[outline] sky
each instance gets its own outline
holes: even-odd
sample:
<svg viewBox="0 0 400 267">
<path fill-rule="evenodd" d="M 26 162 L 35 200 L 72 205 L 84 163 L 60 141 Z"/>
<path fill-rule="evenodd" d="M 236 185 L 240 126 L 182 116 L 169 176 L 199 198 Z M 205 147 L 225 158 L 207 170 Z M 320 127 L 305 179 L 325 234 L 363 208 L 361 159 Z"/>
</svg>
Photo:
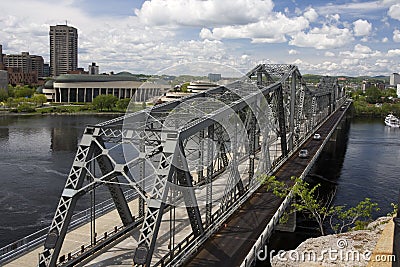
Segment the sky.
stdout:
<svg viewBox="0 0 400 267">
<path fill-rule="evenodd" d="M 340 0 L 334 1 L 300 0 L 151 0 L 144 1 L 131 0 L 15 0 L 0 2 L 0 42 L 3 46 L 3 54 L 18 54 L 24 51 L 43 56 L 46 62 L 49 62 L 49 25 L 66 24 L 77 27 L 79 36 L 79 66 L 86 69 L 91 62 L 96 62 L 100 68 L 100 72 L 113 72 L 128 71 L 134 73 L 157 74 L 164 73 L 173 75 L 174 66 L 204 66 L 195 74 L 204 75 L 211 71 L 203 63 L 236 69 L 241 72 L 247 72 L 260 63 L 296 64 L 302 74 L 345 75 L 351 76 L 370 75 L 389 75 L 394 72 L 400 72 L 400 0 Z M 179 70 L 185 73 L 185 67 Z"/>
</svg>

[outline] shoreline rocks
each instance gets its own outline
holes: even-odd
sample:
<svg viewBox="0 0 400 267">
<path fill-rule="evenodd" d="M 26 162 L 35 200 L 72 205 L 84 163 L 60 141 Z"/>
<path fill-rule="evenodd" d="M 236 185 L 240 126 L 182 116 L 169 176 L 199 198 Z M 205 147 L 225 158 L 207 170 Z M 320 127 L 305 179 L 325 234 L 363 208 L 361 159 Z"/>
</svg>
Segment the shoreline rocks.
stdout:
<svg viewBox="0 0 400 267">
<path fill-rule="evenodd" d="M 298 246 L 295 250 L 285 251 L 281 251 L 271 259 L 271 267 L 297 267 L 302 266 L 306 267 L 323 266 L 344 266 L 348 267 L 361 266 L 367 266 L 371 258 L 374 249 L 378 241 L 380 234 L 392 217 L 380 217 L 368 225 L 366 230 L 351 231 L 339 234 L 335 234 L 312 238 L 306 240 Z"/>
</svg>

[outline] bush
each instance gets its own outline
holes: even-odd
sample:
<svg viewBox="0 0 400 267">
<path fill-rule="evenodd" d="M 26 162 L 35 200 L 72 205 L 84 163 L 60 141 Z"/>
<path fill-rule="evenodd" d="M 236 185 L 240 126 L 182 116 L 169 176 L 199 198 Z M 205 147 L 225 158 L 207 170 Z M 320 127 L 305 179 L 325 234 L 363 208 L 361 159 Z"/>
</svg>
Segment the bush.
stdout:
<svg viewBox="0 0 400 267">
<path fill-rule="evenodd" d="M 21 104 L 17 107 L 17 111 L 20 112 L 24 112 L 28 113 L 35 112 L 35 108 L 30 104 L 27 103 L 23 103 Z"/>
</svg>

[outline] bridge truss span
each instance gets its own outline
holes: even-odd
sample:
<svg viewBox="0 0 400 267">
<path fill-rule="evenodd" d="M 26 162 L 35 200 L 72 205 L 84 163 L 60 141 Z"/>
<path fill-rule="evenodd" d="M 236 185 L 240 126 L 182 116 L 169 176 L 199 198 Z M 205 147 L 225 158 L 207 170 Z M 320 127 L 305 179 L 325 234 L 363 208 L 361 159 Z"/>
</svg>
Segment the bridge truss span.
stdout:
<svg viewBox="0 0 400 267">
<path fill-rule="evenodd" d="M 344 101 L 344 93 L 334 78 L 324 76 L 316 88 L 308 88 L 297 67 L 293 65 L 260 64 L 238 80 L 230 84 L 213 88 L 203 92 L 134 113 L 128 111 L 125 116 L 86 128 L 79 146 L 56 211 L 39 260 L 39 267 L 65 265 L 74 257 L 59 257 L 77 203 L 85 194 L 89 194 L 98 187 L 104 187 L 110 194 L 121 221 L 121 228 L 129 234 L 136 225 L 141 225 L 133 248 L 133 264 L 139 266 L 167 265 L 173 262 L 182 262 L 192 249 L 212 234 L 227 217 L 261 185 L 257 175 L 269 172 L 299 148 L 300 144 L 316 129 L 317 125 L 333 112 Z M 137 205 L 133 209 L 123 192 L 133 189 L 137 195 Z M 95 234 L 88 249 L 96 249 Z M 180 226 L 190 229 L 185 235 L 179 232 Z M 167 248 L 160 241 L 164 238 L 168 239 Z"/>
</svg>

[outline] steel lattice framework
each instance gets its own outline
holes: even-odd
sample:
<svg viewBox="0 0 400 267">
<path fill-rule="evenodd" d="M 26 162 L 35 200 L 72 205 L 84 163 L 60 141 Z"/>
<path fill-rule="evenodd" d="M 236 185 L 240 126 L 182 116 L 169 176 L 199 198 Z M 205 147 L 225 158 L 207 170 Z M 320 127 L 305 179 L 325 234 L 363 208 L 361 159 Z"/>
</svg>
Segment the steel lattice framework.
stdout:
<svg viewBox="0 0 400 267">
<path fill-rule="evenodd" d="M 240 79 L 228 85 L 218 87 L 172 102 L 160 105 L 86 128 L 80 143 L 44 245 L 44 252 L 40 254 L 39 266 L 57 266 L 61 249 L 77 202 L 81 196 L 102 185 L 108 189 L 120 217 L 123 229 L 130 229 L 140 221 L 141 229 L 133 260 L 135 265 L 151 265 L 163 216 L 176 205 L 184 207 L 192 230 L 188 242 L 210 236 L 222 219 L 234 210 L 239 199 L 249 195 L 260 185 L 256 174 L 269 172 L 274 166 L 284 160 L 290 151 L 295 150 L 311 131 L 335 109 L 344 94 L 334 78 L 324 77 L 316 88 L 307 87 L 297 67 L 293 65 L 260 64 Z M 137 214 L 133 214 L 123 193 L 127 188 L 135 190 L 139 198 Z M 216 183 L 225 185 L 222 191 Z"/>
</svg>

